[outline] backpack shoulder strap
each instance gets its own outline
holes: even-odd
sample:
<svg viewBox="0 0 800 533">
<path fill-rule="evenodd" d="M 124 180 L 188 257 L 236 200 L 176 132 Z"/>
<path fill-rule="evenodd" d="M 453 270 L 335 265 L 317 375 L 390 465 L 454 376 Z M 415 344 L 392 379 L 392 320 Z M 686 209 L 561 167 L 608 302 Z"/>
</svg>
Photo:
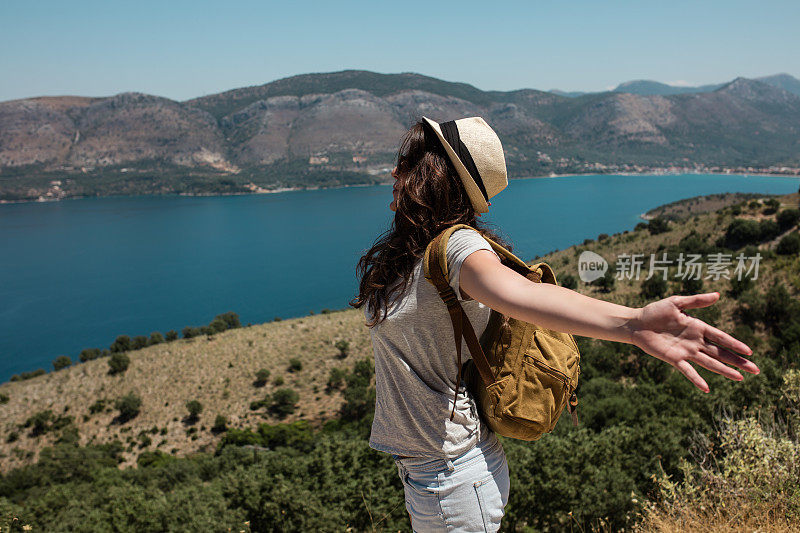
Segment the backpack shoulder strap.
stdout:
<svg viewBox="0 0 800 533">
<path fill-rule="evenodd" d="M 453 289 L 449 284 L 449 275 L 446 258 L 446 251 L 447 241 L 452 233 L 461 227 L 472 228 L 468 225 L 458 224 L 448 228 L 435 237 L 427 247 L 423 259 L 425 279 L 434 285 L 440 297 L 446 305 L 452 322 L 457 355 L 458 371 L 453 409 L 450 419 L 454 416 L 455 404 L 461 379 L 461 338 L 465 339 L 479 374 L 487 386 L 495 382 L 495 378 L 487 359 L 481 347 L 474 330 Z"/>
</svg>

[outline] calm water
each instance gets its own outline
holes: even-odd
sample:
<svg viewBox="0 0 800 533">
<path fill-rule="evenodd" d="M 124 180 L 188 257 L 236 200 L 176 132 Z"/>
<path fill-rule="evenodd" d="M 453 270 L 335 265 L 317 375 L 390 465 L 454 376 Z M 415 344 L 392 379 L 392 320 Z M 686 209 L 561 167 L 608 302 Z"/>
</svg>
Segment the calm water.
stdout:
<svg viewBox="0 0 800 533">
<path fill-rule="evenodd" d="M 67 200 L 56 203 L 0 204 L 0 382 L 15 373 L 41 368 L 51 371 L 53 358 L 64 353 L 75 361 L 83 347 L 108 347 L 119 334 L 141 335 L 207 324 L 219 313 L 235 311 L 243 324 L 304 315 L 325 308 L 344 309 L 356 290 L 355 266 L 359 257 L 390 224 L 391 187 L 380 186 L 225 197 L 134 197 Z M 483 216 L 511 240 L 518 255 L 525 260 L 606 233 L 610 234 L 635 227 L 640 213 L 667 202 L 703 194 L 726 192 L 788 193 L 798 191 L 798 178 L 691 175 L 665 176 L 582 176 L 547 179 L 513 180 L 505 191 L 493 199 L 492 213 Z"/>
</svg>

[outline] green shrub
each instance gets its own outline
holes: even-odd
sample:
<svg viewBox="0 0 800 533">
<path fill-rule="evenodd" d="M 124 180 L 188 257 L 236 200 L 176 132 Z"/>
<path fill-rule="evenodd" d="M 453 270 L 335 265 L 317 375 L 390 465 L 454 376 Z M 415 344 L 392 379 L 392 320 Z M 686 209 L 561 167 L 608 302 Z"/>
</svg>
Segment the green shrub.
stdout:
<svg viewBox="0 0 800 533">
<path fill-rule="evenodd" d="M 777 283 L 773 283 L 768 290 L 765 296 L 765 304 L 763 318 L 764 324 L 774 329 L 788 325 L 791 319 L 800 314 L 800 303 L 789 294 L 783 284 Z"/>
<path fill-rule="evenodd" d="M 148 339 L 145 335 L 140 335 L 134 337 L 131 342 L 131 346 L 133 350 L 138 350 L 143 348 L 148 345 Z"/>
<path fill-rule="evenodd" d="M 345 377 L 346 387 L 343 394 L 345 402 L 341 409 L 341 415 L 343 419 L 353 421 L 364 419 L 368 413 L 374 409 L 375 395 L 375 389 L 371 385 L 371 379 L 374 374 L 374 368 L 372 360 L 367 357 L 355 363 L 352 371 Z"/>
<path fill-rule="evenodd" d="M 298 358 L 291 358 L 289 361 L 288 371 L 293 373 L 301 371 L 303 367 L 303 365 L 300 359 Z"/>
<path fill-rule="evenodd" d="M 350 346 L 348 340 L 340 340 L 335 343 L 334 347 L 339 351 L 338 358 L 343 359 L 348 356 Z"/>
<path fill-rule="evenodd" d="M 667 281 L 663 279 L 662 275 L 656 274 L 651 277 L 643 281 L 640 293 L 645 299 L 661 299 L 664 295 L 668 288 Z"/>
<path fill-rule="evenodd" d="M 345 384 L 345 379 L 347 374 L 345 370 L 336 367 L 331 369 L 329 375 L 326 386 L 326 392 L 330 392 L 334 390 L 339 389 Z"/>
<path fill-rule="evenodd" d="M 295 412 L 297 402 L 299 401 L 299 395 L 295 390 L 288 388 L 283 388 L 275 391 L 273 394 L 268 408 L 269 412 L 279 418 L 283 418 Z"/>
<path fill-rule="evenodd" d="M 742 275 L 740 279 L 738 276 L 732 276 L 729 281 L 730 285 L 728 292 L 729 295 L 735 298 L 737 298 L 743 293 L 753 287 L 754 282 L 750 276 L 746 276 Z"/>
<path fill-rule="evenodd" d="M 79 361 L 84 362 L 91 360 L 98 359 L 101 355 L 101 350 L 98 348 L 88 348 L 81 351 L 79 355 Z"/>
<path fill-rule="evenodd" d="M 34 378 L 35 377 L 46 374 L 46 370 L 40 368 L 33 371 L 26 372 L 22 372 L 22 373 L 18 375 L 16 374 L 11 376 L 10 381 L 20 381 Z"/>
<path fill-rule="evenodd" d="M 130 357 L 126 353 L 120 352 L 116 352 L 111 355 L 108 361 L 109 367 L 109 373 L 113 375 L 125 372 L 128 368 L 130 364 Z"/>
<path fill-rule="evenodd" d="M 71 366 L 72 362 L 68 356 L 64 355 L 60 355 L 52 362 L 54 371 L 58 371 Z"/>
<path fill-rule="evenodd" d="M 776 218 L 780 231 L 785 231 L 792 227 L 796 226 L 800 220 L 800 210 L 796 209 L 786 209 L 779 212 Z"/>
<path fill-rule="evenodd" d="M 681 284 L 681 294 L 688 295 L 698 294 L 703 292 L 704 283 L 702 278 L 697 278 L 692 276 L 688 276 L 682 279 Z"/>
<path fill-rule="evenodd" d="M 167 330 L 165 337 L 167 342 L 170 342 L 178 339 L 179 338 L 178 333 L 174 330 L 169 330 L 168 332 Z"/>
<path fill-rule="evenodd" d="M 273 381 L 273 385 L 277 387 L 282 386 L 285 382 L 283 376 L 276 376 Z"/>
<path fill-rule="evenodd" d="M 164 337 L 160 332 L 156 331 L 152 332 L 151 331 L 150 337 L 147 344 L 150 345 L 154 345 L 163 343 L 165 341 Z"/>
<path fill-rule="evenodd" d="M 774 214 L 780 206 L 780 201 L 774 198 L 770 198 L 764 202 L 765 206 L 762 212 L 767 215 Z"/>
<path fill-rule="evenodd" d="M 753 220 L 736 218 L 731 223 L 726 230 L 724 237 L 724 243 L 727 248 L 735 250 L 749 244 L 758 244 L 761 240 L 762 233 L 760 224 Z"/>
<path fill-rule="evenodd" d="M 196 422 L 200 414 L 203 410 L 203 407 L 200 401 L 194 400 L 189 400 L 185 405 L 188 412 L 188 420 L 192 422 Z"/>
<path fill-rule="evenodd" d="M 560 285 L 566 288 L 574 290 L 576 289 L 578 285 L 576 277 L 570 274 L 560 276 L 559 283 Z"/>
<path fill-rule="evenodd" d="M 267 369 L 261 368 L 256 373 L 256 379 L 254 383 L 255 387 L 263 387 L 266 383 L 270 376 L 271 372 Z"/>
<path fill-rule="evenodd" d="M 213 322 L 218 320 L 225 324 L 225 329 L 233 329 L 241 327 L 240 320 L 237 313 L 233 312 L 227 312 L 216 316 Z"/>
<path fill-rule="evenodd" d="M 215 418 L 214 423 L 211 429 L 212 433 L 216 434 L 225 432 L 227 429 L 228 420 L 224 415 L 218 414 Z"/>
<path fill-rule="evenodd" d="M 187 326 L 183 328 L 182 333 L 184 339 L 194 338 L 202 334 L 202 331 L 196 327 Z"/>
<path fill-rule="evenodd" d="M 770 240 L 776 237 L 780 232 L 777 222 L 773 220 L 769 219 L 763 219 L 759 224 L 760 239 L 763 241 L 766 240 Z"/>
<path fill-rule="evenodd" d="M 776 253 L 780 255 L 797 255 L 800 251 L 800 233 L 796 231 L 783 237 L 779 242 L 776 248 Z"/>
<path fill-rule="evenodd" d="M 119 398 L 115 401 L 114 408 L 119 411 L 119 420 L 122 424 L 135 417 L 139 414 L 142 403 L 141 397 L 132 392 Z"/>
<path fill-rule="evenodd" d="M 8 403 L 10 400 L 10 396 L 4 393 L 0 393 L 0 405 Z"/>
<path fill-rule="evenodd" d="M 109 348 L 111 353 L 123 352 L 128 351 L 132 349 L 132 345 L 131 338 L 127 335 L 119 335 L 115 340 Z"/>
<path fill-rule="evenodd" d="M 667 219 L 663 217 L 659 216 L 651 219 L 647 225 L 647 229 L 648 229 L 651 235 L 660 234 L 669 231 L 669 223 Z"/>
<path fill-rule="evenodd" d="M 603 276 L 602 276 L 596 280 L 599 288 L 603 292 L 607 293 L 613 291 L 615 287 L 616 283 L 616 266 L 610 264 L 609 267 L 606 271 Z"/>
<path fill-rule="evenodd" d="M 266 394 L 262 400 L 256 400 L 252 401 L 249 405 L 250 410 L 257 410 L 268 407 L 270 403 L 271 399 L 270 395 Z"/>
<path fill-rule="evenodd" d="M 92 414 L 96 414 L 101 412 L 105 410 L 107 402 L 107 400 L 103 398 L 98 398 L 89 408 L 89 412 Z"/>
</svg>

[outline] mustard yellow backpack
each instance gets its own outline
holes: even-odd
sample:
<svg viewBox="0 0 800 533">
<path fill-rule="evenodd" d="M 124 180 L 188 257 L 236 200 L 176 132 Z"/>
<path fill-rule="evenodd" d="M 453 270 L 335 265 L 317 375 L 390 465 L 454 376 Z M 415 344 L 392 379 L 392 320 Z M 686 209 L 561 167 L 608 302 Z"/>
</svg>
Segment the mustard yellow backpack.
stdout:
<svg viewBox="0 0 800 533">
<path fill-rule="evenodd" d="M 577 425 L 577 397 L 575 393 L 578 384 L 580 355 L 577 345 L 571 334 L 548 329 L 503 315 L 492 309 L 487 327 L 479 340 L 449 281 L 446 253 L 447 242 L 452 233 L 461 228 L 475 229 L 465 224 L 457 224 L 442 231 L 427 246 L 423 260 L 425 278 L 434 285 L 449 311 L 452 322 L 459 370 L 456 382 L 456 399 L 462 376 L 478 405 L 481 416 L 487 425 L 499 435 L 527 441 L 538 440 L 544 434 L 552 431 L 566 406 L 572 414 L 573 423 Z M 557 283 L 554 272 L 544 261 L 529 266 L 502 246 L 487 238 L 494 251 L 499 255 L 503 264 L 536 283 Z M 473 358 L 461 367 L 461 339 L 463 335 Z"/>
</svg>

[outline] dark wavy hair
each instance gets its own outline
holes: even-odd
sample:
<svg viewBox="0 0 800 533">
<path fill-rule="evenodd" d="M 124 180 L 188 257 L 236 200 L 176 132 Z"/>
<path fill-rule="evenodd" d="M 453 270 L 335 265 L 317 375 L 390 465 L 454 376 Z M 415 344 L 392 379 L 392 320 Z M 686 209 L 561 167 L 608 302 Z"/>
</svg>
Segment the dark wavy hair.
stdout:
<svg viewBox="0 0 800 533">
<path fill-rule="evenodd" d="M 389 229 L 378 237 L 374 244 L 357 262 L 357 275 L 360 279 L 358 296 L 349 302 L 350 307 L 360 308 L 365 304 L 369 305 L 370 316 L 365 325 L 371 327 L 386 319 L 389 306 L 393 305 L 406 290 L 416 261 L 421 259 L 428 244 L 435 236 L 446 228 L 458 223 L 470 225 L 483 235 L 511 250 L 511 246 L 486 226 L 480 223 L 456 170 L 435 133 L 424 121 L 420 120 L 411 127 L 402 140 L 397 159 L 397 169 L 399 188 L 394 219 Z M 402 282 L 389 289 L 399 278 Z"/>
</svg>

